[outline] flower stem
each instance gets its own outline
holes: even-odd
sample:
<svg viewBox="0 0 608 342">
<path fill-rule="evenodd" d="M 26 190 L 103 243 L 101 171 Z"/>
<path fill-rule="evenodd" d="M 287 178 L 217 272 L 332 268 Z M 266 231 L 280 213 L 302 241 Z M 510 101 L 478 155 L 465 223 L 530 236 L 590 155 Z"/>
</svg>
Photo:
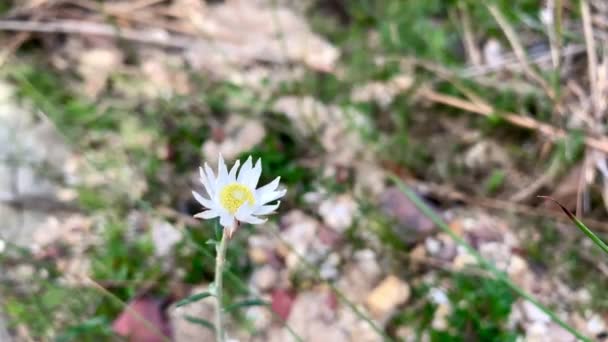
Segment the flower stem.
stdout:
<svg viewBox="0 0 608 342">
<path fill-rule="evenodd" d="M 226 250 L 228 239 L 228 229 L 224 228 L 220 244 L 216 248 L 217 253 L 216 257 L 215 280 L 214 280 L 216 304 L 215 317 L 216 342 L 225 342 L 225 336 L 223 322 L 222 291 L 223 293 L 223 274 Z"/>
</svg>

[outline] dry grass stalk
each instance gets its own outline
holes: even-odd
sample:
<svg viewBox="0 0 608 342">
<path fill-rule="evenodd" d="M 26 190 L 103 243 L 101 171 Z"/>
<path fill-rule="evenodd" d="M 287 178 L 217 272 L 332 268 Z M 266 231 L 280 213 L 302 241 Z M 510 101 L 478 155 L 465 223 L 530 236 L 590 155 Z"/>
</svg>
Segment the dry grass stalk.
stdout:
<svg viewBox="0 0 608 342">
<path fill-rule="evenodd" d="M 430 101 L 443 104 L 485 116 L 489 116 L 498 112 L 492 106 L 485 104 L 481 104 L 475 103 L 428 89 L 424 89 L 419 94 L 421 97 Z M 566 137 L 567 133 L 563 130 L 548 124 L 540 122 L 532 118 L 513 113 L 506 112 L 501 115 L 506 121 L 517 126 L 536 131 L 553 141 Z M 608 153 L 608 138 L 604 137 L 598 137 L 584 136 L 584 143 L 590 147 Z"/>
<path fill-rule="evenodd" d="M 528 61 L 525 51 L 514 30 L 495 5 L 491 4 L 487 4 L 486 6 L 496 21 L 503 31 L 523 69 L 524 73 L 531 79 L 541 86 L 549 98 L 556 100 L 556 95 L 554 91 L 543 77 L 538 74 L 531 66 Z"/>
</svg>

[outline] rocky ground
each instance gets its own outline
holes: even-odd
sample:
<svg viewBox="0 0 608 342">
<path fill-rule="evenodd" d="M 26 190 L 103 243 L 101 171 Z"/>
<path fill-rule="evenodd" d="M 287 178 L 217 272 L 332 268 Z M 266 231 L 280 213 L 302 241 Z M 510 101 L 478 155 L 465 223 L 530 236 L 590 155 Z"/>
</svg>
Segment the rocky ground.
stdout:
<svg viewBox="0 0 608 342">
<path fill-rule="evenodd" d="M 287 195 L 278 213 L 265 225 L 241 228 L 229 245 L 226 278 L 229 337 L 241 341 L 464 341 L 576 341 L 572 334 L 553 321 L 549 315 L 505 285 L 396 186 L 395 177 L 409 186 L 466 244 L 580 333 L 600 342 L 608 336 L 608 304 L 603 298 L 608 261 L 560 212 L 535 197 L 548 193 L 572 210 L 581 209 L 593 229 L 604 235 L 606 179 L 604 139 L 602 103 L 586 97 L 579 58 L 584 50 L 568 41 L 556 49 L 553 34 L 526 27 L 542 8 L 504 6 L 481 13 L 467 4 L 438 6 L 390 1 L 384 6 L 361 7 L 347 2 L 237 1 L 42 1 L 10 2 L 0 20 L 4 50 L 0 63 L 0 262 L 0 299 L 4 320 L 0 320 L 0 341 L 83 340 L 115 340 L 119 335 L 138 342 L 212 340 L 213 300 L 209 297 L 180 306 L 181 301 L 206 291 L 213 278 L 214 224 L 192 218 L 200 209 L 189 193 L 199 189 L 197 171 L 203 161 L 215 166 L 220 152 L 229 162 L 250 154 L 263 159 L 265 181 L 281 175 Z M 563 53 L 562 100 L 543 93 L 549 67 L 556 51 Z M 511 32 L 500 19 L 501 10 L 514 25 L 535 67 L 525 68 L 510 34 L 504 39 L 483 32 Z M 590 1 L 596 33 L 605 32 L 603 3 Z M 577 11 L 565 6 L 568 29 L 582 22 Z M 596 85 L 601 91 L 605 79 L 598 76 Z M 515 112 L 503 117 L 493 112 Z"/>
</svg>

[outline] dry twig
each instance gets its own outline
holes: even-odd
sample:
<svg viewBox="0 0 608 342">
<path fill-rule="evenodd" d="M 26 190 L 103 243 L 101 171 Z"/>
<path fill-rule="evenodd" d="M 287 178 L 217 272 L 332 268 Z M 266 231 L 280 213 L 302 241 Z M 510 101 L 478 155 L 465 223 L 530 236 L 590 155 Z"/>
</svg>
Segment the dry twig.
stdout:
<svg viewBox="0 0 608 342">
<path fill-rule="evenodd" d="M 468 57 L 473 65 L 478 66 L 482 65 L 482 57 L 478 47 L 476 43 L 474 34 L 471 25 L 469 13 L 466 4 L 461 3 L 460 10 L 460 18 L 462 22 L 464 42 Z"/>
<path fill-rule="evenodd" d="M 506 37 L 522 67 L 524 71 L 528 76 L 530 78 L 541 86 L 549 98 L 555 101 L 556 97 L 554 90 L 549 85 L 546 80 L 537 73 L 530 65 L 527 59 L 527 56 L 524 49 L 515 32 L 508 22 L 494 4 L 487 4 L 486 6 L 501 28 L 504 32 Z"/>
<path fill-rule="evenodd" d="M 556 215 L 555 211 L 538 207 L 534 207 L 526 205 L 518 204 L 508 201 L 486 197 L 482 197 L 469 195 L 447 186 L 428 182 L 423 182 L 409 177 L 408 182 L 413 183 L 416 188 L 422 193 L 431 194 L 436 197 L 454 201 L 459 201 L 467 204 L 491 209 L 504 212 L 512 212 L 533 217 L 540 217 L 559 221 L 565 223 L 571 223 L 570 219 L 566 216 L 562 215 Z M 608 233 L 608 223 L 590 218 L 585 218 L 585 224 L 592 228 L 603 232 Z"/>
<path fill-rule="evenodd" d="M 475 103 L 428 89 L 423 89 L 419 94 L 421 97 L 433 102 L 444 104 L 452 107 L 457 108 L 485 116 L 490 116 L 498 113 L 493 107 L 487 104 L 483 104 Z M 501 117 L 510 123 L 520 127 L 536 131 L 553 141 L 566 137 L 567 135 L 566 131 L 545 123 L 540 122 L 532 118 L 513 113 L 501 113 Z M 608 152 L 608 138 L 604 137 L 598 137 L 584 136 L 584 143 L 590 147 L 604 152 Z"/>
<path fill-rule="evenodd" d="M 178 48 L 183 49 L 199 42 L 197 39 L 183 35 L 172 35 L 163 30 L 153 29 L 145 30 L 137 30 L 126 28 L 119 28 L 111 25 L 92 22 L 72 20 L 66 20 L 47 22 L 19 20 L 0 20 L 0 31 L 30 32 L 45 33 L 55 33 L 78 34 L 114 37 L 141 43 L 157 45 L 165 47 Z"/>
<path fill-rule="evenodd" d="M 594 110 L 593 116 L 597 118 L 598 114 L 595 109 L 595 104 L 599 102 L 599 94 L 597 82 L 597 58 L 595 50 L 595 44 L 593 36 L 593 28 L 592 28 L 590 11 L 588 2 L 585 0 L 581 0 L 581 11 L 583 23 L 585 40 L 587 52 L 589 78 L 592 100 L 591 102 Z"/>
</svg>

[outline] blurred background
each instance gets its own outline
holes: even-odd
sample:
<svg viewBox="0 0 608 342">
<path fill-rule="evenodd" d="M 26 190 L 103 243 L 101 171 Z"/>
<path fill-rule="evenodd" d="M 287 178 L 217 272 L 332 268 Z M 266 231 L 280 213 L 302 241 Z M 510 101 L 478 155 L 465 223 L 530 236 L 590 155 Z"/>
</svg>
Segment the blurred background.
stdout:
<svg viewBox="0 0 608 342">
<path fill-rule="evenodd" d="M 213 278 L 215 222 L 192 219 L 201 209 L 190 193 L 200 189 L 198 166 L 206 162 L 215 167 L 219 152 L 231 163 L 250 155 L 263 158 L 262 184 L 280 175 L 287 194 L 277 214 L 262 226 L 243 226 L 230 242 L 225 280 L 230 337 L 240 341 L 576 341 L 572 334 L 482 266 L 395 185 L 402 181 L 442 218 L 455 234 L 527 292 L 588 339 L 601 342 L 608 337 L 608 259 L 575 228 L 557 206 L 536 196 L 549 195 L 580 216 L 599 236 L 608 237 L 608 136 L 608 3 L 602 0 L 491 1 L 255 0 L 2 0 L 0 12 L 0 341 L 212 341 L 213 299 L 180 301 L 205 290 Z"/>
</svg>

